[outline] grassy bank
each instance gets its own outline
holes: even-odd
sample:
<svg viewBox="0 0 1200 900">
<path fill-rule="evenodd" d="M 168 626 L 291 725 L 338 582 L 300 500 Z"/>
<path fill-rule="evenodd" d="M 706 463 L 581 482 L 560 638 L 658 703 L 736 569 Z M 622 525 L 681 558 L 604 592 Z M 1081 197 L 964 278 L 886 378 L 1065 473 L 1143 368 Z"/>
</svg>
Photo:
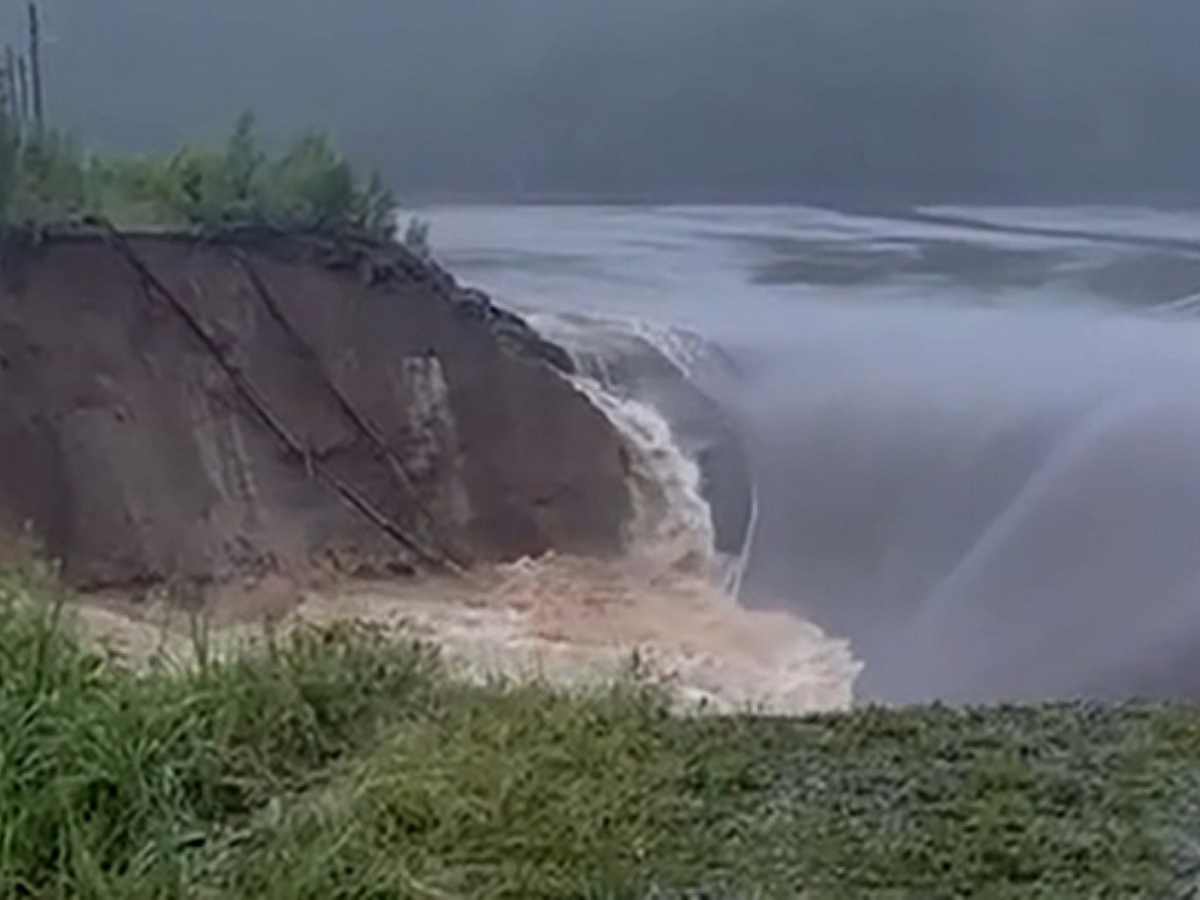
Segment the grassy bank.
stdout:
<svg viewBox="0 0 1200 900">
<path fill-rule="evenodd" d="M 0 575 L 0 897 L 92 898 L 795 897 L 1152 897 L 1181 895 L 1179 875 L 1200 842 L 1200 819 L 1186 820 L 1200 757 L 1200 716 L 1186 710 L 1153 708 L 870 711 L 803 721 L 684 719 L 671 716 L 654 692 L 631 684 L 574 697 L 537 687 L 470 687 L 448 681 L 430 651 L 356 626 L 298 632 L 236 657 L 175 671 L 130 672 L 75 640 L 51 579 L 22 566 Z"/>
</svg>

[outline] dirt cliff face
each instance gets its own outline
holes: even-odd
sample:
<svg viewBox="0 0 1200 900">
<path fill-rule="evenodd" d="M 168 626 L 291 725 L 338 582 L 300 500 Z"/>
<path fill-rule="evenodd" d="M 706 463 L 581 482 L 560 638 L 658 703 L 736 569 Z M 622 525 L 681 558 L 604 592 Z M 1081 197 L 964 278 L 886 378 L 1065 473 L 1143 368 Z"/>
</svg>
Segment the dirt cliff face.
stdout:
<svg viewBox="0 0 1200 900">
<path fill-rule="evenodd" d="M 517 320 L 403 251 L 296 237 L 248 236 L 211 241 L 165 236 L 123 237 L 90 232 L 5 248 L 0 300 L 0 511 L 7 529 L 30 528 L 80 586 L 127 585 L 169 579 L 221 579 L 248 569 L 305 563 L 321 555 L 379 572 L 476 558 L 507 559 L 550 550 L 601 554 L 618 550 L 629 505 L 620 441 L 606 420 L 554 369 L 570 363 Z"/>
</svg>

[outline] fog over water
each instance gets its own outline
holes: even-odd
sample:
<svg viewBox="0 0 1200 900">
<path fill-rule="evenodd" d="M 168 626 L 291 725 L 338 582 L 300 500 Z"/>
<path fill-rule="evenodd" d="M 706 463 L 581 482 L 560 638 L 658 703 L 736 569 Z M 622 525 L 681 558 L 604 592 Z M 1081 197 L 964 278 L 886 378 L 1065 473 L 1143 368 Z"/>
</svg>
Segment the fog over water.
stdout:
<svg viewBox="0 0 1200 900">
<path fill-rule="evenodd" d="M 867 664 L 859 692 L 870 699 L 976 701 L 1087 696 L 1200 696 L 1200 432 L 1200 321 L 1189 318 L 1200 297 L 1200 216 L 1135 209 L 942 209 L 900 218 L 870 217 L 802 207 L 445 207 L 430 211 L 436 252 L 457 274 L 516 307 L 554 317 L 615 319 L 675 357 L 691 346 L 692 377 L 731 417 L 748 449 L 758 508 L 742 596 L 746 603 L 790 607 L 851 642 Z"/>
</svg>

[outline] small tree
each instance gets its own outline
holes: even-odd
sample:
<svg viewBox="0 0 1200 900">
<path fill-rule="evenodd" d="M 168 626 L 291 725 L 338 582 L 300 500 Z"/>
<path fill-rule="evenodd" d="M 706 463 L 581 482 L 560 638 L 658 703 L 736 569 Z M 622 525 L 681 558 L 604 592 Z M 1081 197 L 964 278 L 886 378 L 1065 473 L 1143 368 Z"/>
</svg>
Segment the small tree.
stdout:
<svg viewBox="0 0 1200 900">
<path fill-rule="evenodd" d="M 365 189 L 360 193 L 359 206 L 355 224 L 363 232 L 373 237 L 383 240 L 393 240 L 396 235 L 398 203 L 392 191 L 386 186 L 378 172 L 374 172 Z"/>
<path fill-rule="evenodd" d="M 179 222 L 208 227 L 219 227 L 229 223 L 234 203 L 234 191 L 222 152 L 207 148 L 185 147 L 172 156 L 165 173 L 166 179 L 159 186 L 163 217 L 167 224 Z"/>
</svg>

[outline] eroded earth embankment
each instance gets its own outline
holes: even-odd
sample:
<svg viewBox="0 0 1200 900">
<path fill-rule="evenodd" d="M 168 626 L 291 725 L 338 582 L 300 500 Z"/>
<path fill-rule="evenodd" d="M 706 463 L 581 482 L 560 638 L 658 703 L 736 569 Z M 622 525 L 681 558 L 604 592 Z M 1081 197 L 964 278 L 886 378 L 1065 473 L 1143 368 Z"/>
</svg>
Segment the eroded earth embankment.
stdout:
<svg viewBox="0 0 1200 900">
<path fill-rule="evenodd" d="M 614 677 L 636 656 L 647 671 L 715 710 L 759 707 L 789 713 L 846 706 L 857 669 L 846 647 L 796 618 L 743 611 L 711 578 L 714 529 L 695 468 L 680 455 L 670 470 L 688 477 L 659 491 L 643 482 L 679 454 L 667 436 L 652 446 L 572 381 L 573 360 L 515 317 L 403 249 L 308 237 L 250 234 L 207 240 L 98 231 L 5 247 L 0 295 L 0 520 L 10 544 L 25 535 L 62 564 L 66 581 L 89 596 L 82 617 L 94 636 L 131 661 L 189 652 L 180 603 L 200 600 L 223 634 L 244 636 L 268 619 L 285 624 L 350 616 L 424 635 L 468 676 L 548 676 L 559 684 Z M 682 491 L 692 501 L 681 510 L 660 508 Z"/>
<path fill-rule="evenodd" d="M 219 581 L 245 572 L 332 560 L 341 568 L 378 572 L 539 554 L 546 551 L 617 552 L 628 507 L 621 446 L 605 418 L 552 369 L 570 363 L 522 323 L 403 250 L 311 238 L 247 235 L 221 240 L 88 233 L 5 248 L 0 306 L 0 509 L 9 530 L 28 529 L 77 587 L 128 586 L 167 580 Z"/>
</svg>

